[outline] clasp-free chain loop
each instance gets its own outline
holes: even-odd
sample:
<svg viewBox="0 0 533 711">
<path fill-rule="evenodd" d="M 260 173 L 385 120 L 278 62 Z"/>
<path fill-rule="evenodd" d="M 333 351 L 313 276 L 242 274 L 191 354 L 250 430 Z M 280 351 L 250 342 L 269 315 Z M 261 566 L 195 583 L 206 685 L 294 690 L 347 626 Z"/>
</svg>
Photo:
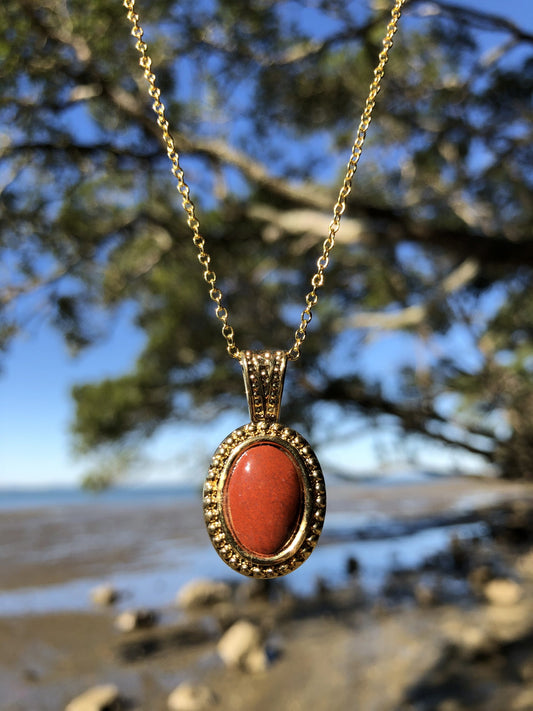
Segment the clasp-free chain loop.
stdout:
<svg viewBox="0 0 533 711">
<path fill-rule="evenodd" d="M 198 259 L 203 269 L 203 277 L 209 288 L 209 297 L 215 304 L 215 315 L 222 324 L 222 334 L 226 342 L 226 348 L 229 355 L 236 359 L 241 359 L 242 355 L 236 344 L 234 331 L 228 320 L 228 311 L 222 303 L 223 295 L 221 291 L 216 285 L 217 277 L 215 272 L 210 266 L 211 259 L 206 247 L 206 240 L 201 234 L 194 204 L 190 197 L 190 190 L 179 162 L 179 157 L 166 117 L 164 104 L 160 100 L 161 93 L 152 70 L 152 60 L 148 53 L 148 47 L 143 38 L 144 33 L 138 14 L 135 10 L 135 0 L 123 0 L 123 4 L 127 11 L 127 16 L 132 25 L 131 33 L 137 41 L 135 46 L 140 55 L 139 62 L 149 86 L 148 93 L 153 100 L 152 108 L 157 117 L 157 123 L 160 128 L 168 157 L 171 163 L 171 171 L 176 180 L 176 187 L 182 199 L 182 206 L 187 216 L 187 224 L 193 234 L 193 242 L 198 251 Z M 395 0 L 377 64 L 369 90 L 352 149 L 345 176 L 333 209 L 333 218 L 329 226 L 329 233 L 322 245 L 322 252 L 316 263 L 317 270 L 311 279 L 311 289 L 305 297 L 305 307 L 302 312 L 300 323 L 294 334 L 294 343 L 286 353 L 287 359 L 298 360 L 302 345 L 306 337 L 307 328 L 312 319 L 312 311 L 318 300 L 318 289 L 324 285 L 324 273 L 329 263 L 330 256 L 346 205 L 346 201 L 352 190 L 352 183 L 358 164 L 385 68 L 396 31 L 402 7 L 407 0 Z"/>
</svg>

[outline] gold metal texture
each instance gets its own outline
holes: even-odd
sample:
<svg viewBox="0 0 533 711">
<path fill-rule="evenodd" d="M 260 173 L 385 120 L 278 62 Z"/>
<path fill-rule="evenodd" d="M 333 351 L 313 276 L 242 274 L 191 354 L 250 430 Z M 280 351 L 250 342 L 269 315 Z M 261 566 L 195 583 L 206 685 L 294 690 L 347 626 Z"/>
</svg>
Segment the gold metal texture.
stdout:
<svg viewBox="0 0 533 711">
<path fill-rule="evenodd" d="M 208 533 L 217 552 L 227 565 L 243 575 L 258 578 L 273 578 L 283 576 L 295 570 L 309 557 L 319 538 L 324 523 L 326 504 L 325 484 L 320 466 L 315 454 L 305 439 L 295 431 L 278 423 L 268 423 L 263 421 L 246 425 L 233 431 L 220 445 L 215 453 L 204 485 L 203 500 L 204 515 Z M 228 474 L 240 454 L 253 445 L 273 442 L 288 453 L 298 465 L 304 501 L 299 523 L 292 535 L 278 552 L 271 556 L 259 556 L 242 547 L 232 532 L 230 524 L 225 512 L 225 490 Z"/>
<path fill-rule="evenodd" d="M 209 296 L 216 306 L 215 314 L 222 324 L 222 334 L 226 342 L 227 351 L 233 358 L 240 359 L 241 353 L 235 342 L 234 330 L 229 323 L 227 309 L 222 305 L 223 294 L 216 284 L 217 276 L 211 265 L 211 259 L 206 246 L 206 240 L 200 233 L 195 207 L 190 197 L 190 190 L 179 162 L 179 156 L 171 133 L 155 75 L 152 70 L 152 62 L 143 34 L 139 16 L 135 9 L 135 0 L 122 0 L 127 12 L 127 16 L 132 25 L 131 35 L 137 40 L 135 46 L 140 55 L 139 62 L 149 86 L 149 95 L 153 99 L 152 108 L 156 115 L 171 166 L 171 171 L 177 182 L 177 189 L 182 199 L 182 205 L 187 217 L 187 223 L 193 234 L 193 242 L 198 251 L 198 259 L 203 269 L 203 277 L 209 288 Z M 297 360 L 300 355 L 301 347 L 306 337 L 307 328 L 312 318 L 312 311 L 318 300 L 318 289 L 324 285 L 324 275 L 346 205 L 346 201 L 352 190 L 352 183 L 358 164 L 385 68 L 403 6 L 407 0 L 395 0 L 378 59 L 363 112 L 361 116 L 344 179 L 340 188 L 337 200 L 333 208 L 333 218 L 329 226 L 329 233 L 322 245 L 322 252 L 316 263 L 317 270 L 311 279 L 311 289 L 305 297 L 305 307 L 302 312 L 300 323 L 294 334 L 294 343 L 286 353 L 289 360 Z"/>
<path fill-rule="evenodd" d="M 285 351 L 264 351 L 260 352 L 244 351 L 241 355 L 241 362 L 251 422 L 256 423 L 261 421 L 278 422 L 287 360 Z"/>
</svg>

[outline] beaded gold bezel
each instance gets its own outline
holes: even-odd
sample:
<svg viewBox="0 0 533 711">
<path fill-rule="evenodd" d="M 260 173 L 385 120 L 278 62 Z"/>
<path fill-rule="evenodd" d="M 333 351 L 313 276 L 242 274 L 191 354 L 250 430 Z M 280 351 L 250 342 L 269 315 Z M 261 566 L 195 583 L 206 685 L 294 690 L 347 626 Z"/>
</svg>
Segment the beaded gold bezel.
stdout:
<svg viewBox="0 0 533 711">
<path fill-rule="evenodd" d="M 274 578 L 288 574 L 301 565 L 311 554 L 320 536 L 325 518 L 326 499 L 324 479 L 319 462 L 308 442 L 297 432 L 278 423 L 261 422 L 250 423 L 233 431 L 219 446 L 214 454 L 204 486 L 203 501 L 204 515 L 208 532 L 215 549 L 224 562 L 236 571 L 244 575 L 257 578 Z M 241 547 L 232 533 L 224 511 L 224 489 L 228 473 L 236 459 L 247 447 L 263 441 L 276 443 L 288 452 L 299 467 L 303 491 L 303 509 L 300 521 L 296 529 L 282 549 L 273 556 L 258 556 Z"/>
</svg>

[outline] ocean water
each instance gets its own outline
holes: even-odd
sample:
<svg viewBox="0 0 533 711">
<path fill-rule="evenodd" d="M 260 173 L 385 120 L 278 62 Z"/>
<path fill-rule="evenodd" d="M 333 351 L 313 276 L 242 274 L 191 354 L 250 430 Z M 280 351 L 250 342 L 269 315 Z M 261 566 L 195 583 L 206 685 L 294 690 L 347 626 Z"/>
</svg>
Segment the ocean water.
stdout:
<svg viewBox="0 0 533 711">
<path fill-rule="evenodd" d="M 90 589 L 107 581 L 124 593 L 119 607 L 163 607 L 172 605 L 179 587 L 194 578 L 217 578 L 236 582 L 244 579 L 224 564 L 213 549 L 205 532 L 198 489 L 179 487 L 123 487 L 94 495 L 78 489 L 0 490 L 0 616 L 9 616 L 90 610 Z M 431 525 L 431 516 L 424 528 L 407 530 L 396 518 L 381 514 L 367 497 L 341 511 L 330 511 L 326 517 L 323 534 L 318 546 L 306 563 L 284 580 L 286 585 L 299 594 L 311 595 L 320 579 L 335 587 L 347 581 L 346 560 L 353 556 L 360 564 L 360 584 L 371 593 L 379 590 L 391 569 L 417 567 L 424 559 L 446 549 L 453 534 L 465 539 L 483 534 L 483 525 L 478 522 L 463 522 L 459 525 Z M 393 497 L 402 497 L 402 483 Z"/>
<path fill-rule="evenodd" d="M 139 485 L 117 486 L 98 492 L 91 492 L 75 486 L 27 487 L 4 487 L 0 485 L 0 511 L 18 510 L 47 507 L 89 505 L 153 505 L 164 504 L 171 500 L 191 500 L 198 496 L 202 486 L 186 485 L 157 485 Z M 436 478 L 442 478 L 443 475 L 417 470 L 408 470 L 382 476 L 377 475 L 363 476 L 343 480 L 356 484 L 369 484 L 374 488 L 400 487 L 406 484 L 430 482 Z"/>
<path fill-rule="evenodd" d="M 483 534 L 483 524 L 473 523 L 452 528 L 431 528 L 406 536 L 383 539 L 319 545 L 303 565 L 284 579 L 283 584 L 296 593 L 305 596 L 313 594 L 319 581 L 324 581 L 331 588 L 347 583 L 346 562 L 348 558 L 356 558 L 360 566 L 359 582 L 368 594 L 377 593 L 383 585 L 391 569 L 399 570 L 417 567 L 427 558 L 440 552 L 448 546 L 452 535 L 464 540 Z M 164 608 L 172 605 L 178 590 L 192 578 L 214 578 L 231 582 L 242 582 L 243 578 L 225 565 L 211 547 L 200 546 L 179 550 L 168 547 L 159 558 L 155 565 L 139 570 L 117 570 L 106 577 L 105 582 L 111 584 L 123 595 L 116 609 L 135 607 Z M 0 617 L 68 611 L 87 611 L 90 607 L 90 590 L 103 582 L 101 578 L 81 577 L 60 584 L 0 591 Z"/>
<path fill-rule="evenodd" d="M 192 499 L 197 496 L 199 489 L 192 486 L 139 486 L 115 487 L 99 492 L 86 491 L 79 487 L 19 488 L 13 487 L 0 488 L 0 511 L 10 511 L 51 507 L 65 507 L 85 505 L 150 505 L 165 504 L 172 500 Z"/>
</svg>

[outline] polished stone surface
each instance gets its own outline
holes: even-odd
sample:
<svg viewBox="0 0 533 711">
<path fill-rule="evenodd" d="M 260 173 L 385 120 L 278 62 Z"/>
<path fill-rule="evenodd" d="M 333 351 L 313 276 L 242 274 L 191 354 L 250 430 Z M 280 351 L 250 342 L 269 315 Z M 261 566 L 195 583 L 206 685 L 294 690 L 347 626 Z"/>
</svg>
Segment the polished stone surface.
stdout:
<svg viewBox="0 0 533 711">
<path fill-rule="evenodd" d="M 280 445 L 267 441 L 253 444 L 240 454 L 229 471 L 225 486 L 224 497 L 224 514 L 233 535 L 242 548 L 258 556 L 272 556 L 279 552 L 290 540 L 300 520 L 303 507 L 303 495 L 301 474 L 297 463 L 289 452 Z"/>
</svg>

